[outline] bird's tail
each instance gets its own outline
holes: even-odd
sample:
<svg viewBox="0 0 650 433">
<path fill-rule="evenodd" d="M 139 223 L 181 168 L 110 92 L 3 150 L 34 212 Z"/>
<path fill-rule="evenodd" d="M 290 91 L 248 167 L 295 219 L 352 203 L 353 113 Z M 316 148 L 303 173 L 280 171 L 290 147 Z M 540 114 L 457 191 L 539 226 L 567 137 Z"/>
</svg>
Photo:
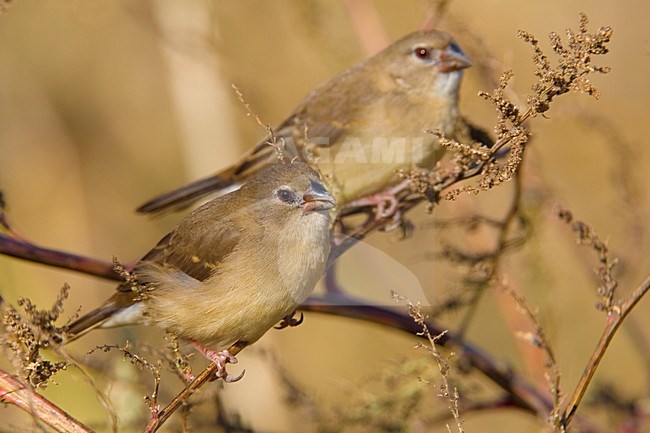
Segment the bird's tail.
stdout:
<svg viewBox="0 0 650 433">
<path fill-rule="evenodd" d="M 109 301 L 108 302 L 78 319 L 66 327 L 65 332 L 65 343 L 71 342 L 84 335 L 88 332 L 100 326 L 116 313 L 124 308 L 117 303 Z"/>
<path fill-rule="evenodd" d="M 161 195 L 150 200 L 136 209 L 138 213 L 151 215 L 162 214 L 168 211 L 173 211 L 180 210 L 191 205 L 198 200 L 210 194 L 224 189 L 237 183 L 234 177 L 236 171 L 235 167 L 231 167 L 215 175 L 196 181 L 184 186 Z"/>
</svg>

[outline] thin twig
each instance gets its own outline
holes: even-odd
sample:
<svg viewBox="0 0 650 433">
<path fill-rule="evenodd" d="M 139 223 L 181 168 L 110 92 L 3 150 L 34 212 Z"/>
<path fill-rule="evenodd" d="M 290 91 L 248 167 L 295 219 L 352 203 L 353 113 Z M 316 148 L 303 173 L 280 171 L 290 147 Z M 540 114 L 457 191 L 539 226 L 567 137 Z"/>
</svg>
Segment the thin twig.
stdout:
<svg viewBox="0 0 650 433">
<path fill-rule="evenodd" d="M 392 297 L 399 302 L 406 302 L 409 312 L 409 316 L 422 328 L 416 335 L 426 338 L 429 342 L 429 346 L 420 345 L 419 347 L 426 347 L 435 360 L 439 369 L 442 382 L 439 396 L 445 398 L 449 404 L 449 411 L 455 421 L 458 433 L 464 433 L 463 421 L 460 414 L 459 405 L 460 396 L 456 387 L 453 388 L 453 393 L 448 379 L 450 368 L 448 359 L 443 356 L 437 348 L 439 340 L 449 331 L 445 330 L 437 334 L 432 334 L 426 323 L 426 316 L 422 313 L 420 304 L 414 304 L 407 298 L 392 292 Z M 448 424 L 446 426 L 449 433 L 451 433 L 451 429 Z"/>
<path fill-rule="evenodd" d="M 553 410 L 551 416 L 551 420 L 554 425 L 560 410 L 561 389 L 560 388 L 560 371 L 555 353 L 538 318 L 536 313 L 530 308 L 525 297 L 510 286 L 510 284 L 503 278 L 498 278 L 497 283 L 514 301 L 519 310 L 524 314 L 529 322 L 533 327 L 533 332 L 519 333 L 520 337 L 543 351 L 547 358 L 547 367 L 550 372 L 548 379 L 550 383 L 550 392 L 552 396 L 553 404 Z"/>
<path fill-rule="evenodd" d="M 504 255 L 510 249 L 506 248 L 510 241 L 508 237 L 513 226 L 518 220 L 521 215 L 521 200 L 523 188 L 523 182 L 522 165 L 513 177 L 514 183 L 514 189 L 509 208 L 501 224 L 497 241 L 497 245 L 491 258 L 489 271 L 483 280 L 486 283 L 476 289 L 472 299 L 468 302 L 469 306 L 468 312 L 464 316 L 458 330 L 459 334 L 462 335 L 466 332 L 473 317 L 478 307 L 479 301 L 485 291 L 486 284 L 494 278 L 497 274 Z"/>
<path fill-rule="evenodd" d="M 197 377 L 182 391 L 164 408 L 157 413 L 157 416 L 153 417 L 143 431 L 143 433 L 152 433 L 158 430 L 166 420 L 170 417 L 173 412 L 177 410 L 192 393 L 192 392 L 200 387 L 209 380 L 215 377 L 218 367 L 215 363 L 212 363 Z M 228 350 L 232 356 L 236 356 L 241 350 L 240 346 L 234 345 Z"/>
</svg>

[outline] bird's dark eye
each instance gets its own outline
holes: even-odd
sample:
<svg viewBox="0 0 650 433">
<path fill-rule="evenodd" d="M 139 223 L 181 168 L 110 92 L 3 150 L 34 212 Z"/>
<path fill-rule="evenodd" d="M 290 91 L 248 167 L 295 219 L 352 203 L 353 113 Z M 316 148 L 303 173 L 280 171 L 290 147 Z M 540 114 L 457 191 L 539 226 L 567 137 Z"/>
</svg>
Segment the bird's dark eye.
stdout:
<svg viewBox="0 0 650 433">
<path fill-rule="evenodd" d="M 420 60 L 429 61 L 431 60 L 431 50 L 427 47 L 422 46 L 418 46 L 413 49 L 413 55 Z"/>
<path fill-rule="evenodd" d="M 282 188 L 277 191 L 277 196 L 282 202 L 286 203 L 290 203 L 294 202 L 295 197 L 292 191 L 288 189 L 284 188 Z"/>
</svg>

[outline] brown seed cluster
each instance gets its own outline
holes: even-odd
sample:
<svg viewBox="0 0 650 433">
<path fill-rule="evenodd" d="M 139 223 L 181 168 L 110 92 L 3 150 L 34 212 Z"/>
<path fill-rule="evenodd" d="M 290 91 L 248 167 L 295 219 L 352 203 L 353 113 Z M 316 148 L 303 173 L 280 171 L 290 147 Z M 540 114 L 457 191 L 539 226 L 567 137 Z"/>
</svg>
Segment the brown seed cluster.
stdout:
<svg viewBox="0 0 650 433">
<path fill-rule="evenodd" d="M 23 310 L 22 314 L 12 306 L 3 303 L 3 312 L 2 317 L 4 332 L 0 337 L 0 345 L 7 351 L 12 361 L 24 380 L 35 388 L 45 387 L 55 373 L 66 368 L 68 364 L 64 361 L 51 361 L 44 359 L 41 351 L 58 345 L 62 340 L 63 328 L 56 326 L 55 322 L 63 311 L 63 303 L 68 296 L 70 286 L 64 285 L 52 308 L 48 310 L 39 310 L 29 299 L 21 298 L 17 303 Z"/>
<path fill-rule="evenodd" d="M 600 284 L 596 290 L 601 299 L 597 306 L 600 310 L 606 311 L 608 313 L 617 312 L 619 308 L 614 301 L 615 292 L 618 286 L 618 281 L 614 278 L 613 273 L 615 268 L 618 263 L 618 259 L 610 257 L 609 250 L 607 244 L 602 240 L 591 226 L 581 221 L 575 219 L 572 213 L 568 210 L 562 208 L 557 211 L 558 218 L 567 223 L 576 234 L 578 243 L 590 247 L 598 257 L 599 265 L 596 272 L 600 280 Z"/>
<path fill-rule="evenodd" d="M 576 33 L 569 29 L 566 31 L 567 43 L 563 44 L 560 36 L 554 32 L 550 33 L 549 38 L 553 50 L 559 58 L 557 66 L 553 68 L 548 58 L 539 46 L 538 40 L 532 35 L 525 31 L 520 31 L 518 36 L 532 45 L 534 52 L 533 60 L 536 66 L 535 74 L 540 80 L 532 87 L 533 93 L 527 97 L 527 102 L 532 110 L 532 116 L 547 111 L 554 97 L 571 91 L 586 93 L 598 98 L 599 92 L 587 77 L 594 73 L 608 73 L 611 68 L 592 65 L 592 55 L 603 55 L 608 52 L 607 43 L 611 41 L 612 31 L 611 27 L 602 27 L 594 34 L 589 34 L 587 29 L 588 17 L 581 13 L 579 31 Z"/>
</svg>

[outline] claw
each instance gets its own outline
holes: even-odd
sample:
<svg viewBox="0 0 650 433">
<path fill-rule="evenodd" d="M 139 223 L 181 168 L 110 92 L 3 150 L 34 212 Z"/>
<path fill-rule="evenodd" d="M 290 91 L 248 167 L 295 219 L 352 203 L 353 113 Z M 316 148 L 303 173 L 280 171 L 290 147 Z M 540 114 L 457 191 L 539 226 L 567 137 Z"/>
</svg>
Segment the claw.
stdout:
<svg viewBox="0 0 650 433">
<path fill-rule="evenodd" d="M 393 214 L 390 223 L 383 227 L 383 231 L 388 233 L 393 231 L 400 227 L 402 223 L 402 214 L 399 210 Z"/>
<path fill-rule="evenodd" d="M 294 310 L 292 313 L 284 317 L 279 324 L 274 327 L 274 329 L 283 329 L 287 327 L 294 327 L 299 325 L 303 322 L 304 318 L 304 316 L 302 312 L 300 314 L 300 318 L 298 319 L 295 318 L 296 311 Z"/>
<path fill-rule="evenodd" d="M 240 375 L 234 377 L 228 374 L 226 367 L 227 363 L 235 364 L 238 362 L 237 358 L 230 353 L 227 349 L 217 352 L 209 349 L 201 345 L 199 342 L 194 341 L 192 342 L 203 355 L 217 366 L 217 370 L 215 375 L 217 379 L 221 378 L 227 383 L 231 383 L 236 382 L 242 379 L 245 373 L 245 369 Z"/>
<path fill-rule="evenodd" d="M 231 376 L 227 374 L 226 375 L 223 379 L 226 383 L 231 383 L 236 382 L 242 379 L 244 376 L 246 370 L 243 370 L 238 376 L 234 377 Z"/>
<path fill-rule="evenodd" d="M 239 375 L 235 377 L 229 375 L 226 369 L 226 363 L 236 364 L 238 361 L 236 357 L 230 354 L 229 350 L 223 350 L 219 352 L 212 352 L 212 356 L 208 357 L 217 365 L 216 377 L 223 379 L 227 383 L 231 383 L 236 382 L 242 378 L 243 378 L 245 371 L 244 371 Z"/>
</svg>

